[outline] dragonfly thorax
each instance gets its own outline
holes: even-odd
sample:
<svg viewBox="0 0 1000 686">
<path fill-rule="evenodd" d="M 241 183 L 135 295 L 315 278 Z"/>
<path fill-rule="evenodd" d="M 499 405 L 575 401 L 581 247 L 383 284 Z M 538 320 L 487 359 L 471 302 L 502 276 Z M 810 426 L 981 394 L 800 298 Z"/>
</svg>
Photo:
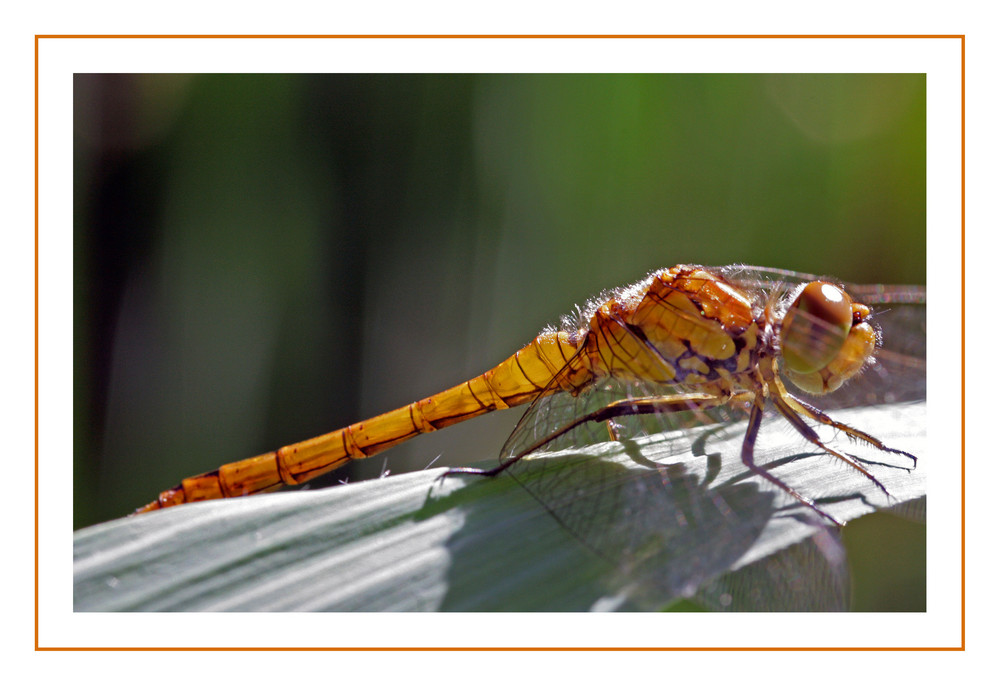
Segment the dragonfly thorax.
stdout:
<svg viewBox="0 0 1000 686">
<path fill-rule="evenodd" d="M 761 331 L 752 299 L 719 276 L 700 267 L 683 265 L 653 273 L 637 287 L 622 289 L 595 309 L 582 350 L 595 378 L 612 376 L 622 380 L 638 380 L 671 385 L 700 386 L 707 384 L 738 387 L 740 378 L 753 370 L 761 351 Z"/>
</svg>

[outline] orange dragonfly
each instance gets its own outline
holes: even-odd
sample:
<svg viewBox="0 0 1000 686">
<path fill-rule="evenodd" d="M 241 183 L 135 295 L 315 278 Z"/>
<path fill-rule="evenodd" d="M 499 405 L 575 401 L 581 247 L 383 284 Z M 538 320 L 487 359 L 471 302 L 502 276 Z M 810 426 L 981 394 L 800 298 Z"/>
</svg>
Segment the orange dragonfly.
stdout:
<svg viewBox="0 0 1000 686">
<path fill-rule="evenodd" d="M 653 272 L 639 282 L 603 294 L 487 372 L 447 390 L 367 420 L 184 480 L 136 513 L 203 500 L 251 495 L 302 483 L 358 459 L 368 458 L 404 441 L 495 410 L 532 403 L 503 448 L 499 465 L 493 469 L 453 468 L 444 473 L 496 476 L 533 454 L 579 436 L 580 428 L 605 426 L 605 438 L 620 439 L 631 423 L 645 418 L 714 417 L 720 409 L 747 416 L 740 458 L 749 470 L 837 526 L 843 523 L 754 461 L 754 448 L 765 411 L 772 408 L 814 447 L 843 462 L 888 496 L 889 492 L 862 461 L 822 440 L 814 425 L 830 427 L 879 452 L 899 455 L 916 465 L 917 456 L 888 446 L 871 434 L 840 422 L 789 391 L 785 383 L 814 396 L 828 396 L 869 368 L 896 390 L 882 396 L 903 401 L 923 394 L 922 359 L 881 348 L 879 319 L 872 307 L 891 303 L 922 304 L 925 298 L 923 287 L 856 286 L 782 270 L 737 265 L 718 268 L 682 265 Z M 854 404 L 867 402 L 864 384 L 851 384 Z"/>
</svg>

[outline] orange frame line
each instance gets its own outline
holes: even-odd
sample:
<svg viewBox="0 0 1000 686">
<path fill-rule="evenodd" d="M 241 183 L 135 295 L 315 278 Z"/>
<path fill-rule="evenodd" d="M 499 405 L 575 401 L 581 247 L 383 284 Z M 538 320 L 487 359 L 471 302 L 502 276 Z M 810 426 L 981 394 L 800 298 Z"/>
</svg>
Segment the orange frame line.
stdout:
<svg viewBox="0 0 1000 686">
<path fill-rule="evenodd" d="M 35 106 L 34 175 L 35 250 L 34 263 L 35 311 L 34 334 L 35 367 L 34 372 L 35 394 L 34 400 L 35 480 L 34 494 L 35 536 L 35 585 L 34 602 L 35 618 L 34 647 L 36 651 L 84 651 L 95 652 L 118 651 L 347 651 L 443 652 L 490 651 L 502 652 L 521 651 L 531 652 L 546 651 L 643 652 L 788 651 L 964 651 L 966 643 L 966 565 L 965 554 L 966 532 L 965 522 L 966 444 L 965 430 L 966 412 L 966 309 L 965 258 L 966 236 L 966 174 L 965 77 L 966 71 L 965 34 L 301 34 L 35 34 Z M 961 529 L 960 642 L 959 646 L 923 647 L 775 647 L 770 646 L 718 647 L 489 647 L 225 647 L 60 647 L 39 645 L 39 363 L 39 44 L 42 39 L 956 39 L 960 41 L 961 119 L 961 236 L 961 364 Z"/>
<path fill-rule="evenodd" d="M 964 34 L 36 34 L 36 44 L 38 39 L 871 39 L 958 39 L 962 40 L 964 53 Z"/>
</svg>

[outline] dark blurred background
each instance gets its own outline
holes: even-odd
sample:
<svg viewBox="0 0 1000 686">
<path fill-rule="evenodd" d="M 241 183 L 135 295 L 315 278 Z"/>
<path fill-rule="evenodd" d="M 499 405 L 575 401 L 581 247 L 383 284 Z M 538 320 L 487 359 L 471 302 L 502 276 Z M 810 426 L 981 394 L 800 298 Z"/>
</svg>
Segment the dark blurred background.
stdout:
<svg viewBox="0 0 1000 686">
<path fill-rule="evenodd" d="M 683 262 L 714 264 L 741 262 L 833 275 L 852 282 L 925 283 L 925 77 L 921 74 L 880 75 L 79 75 L 75 76 L 74 528 L 124 515 L 189 475 L 328 431 L 445 389 L 498 363 L 564 313 L 599 291 L 640 279 L 650 270 Z M 334 477 L 356 479 L 418 467 L 493 460 L 520 411 L 489 416 L 417 439 Z"/>
</svg>

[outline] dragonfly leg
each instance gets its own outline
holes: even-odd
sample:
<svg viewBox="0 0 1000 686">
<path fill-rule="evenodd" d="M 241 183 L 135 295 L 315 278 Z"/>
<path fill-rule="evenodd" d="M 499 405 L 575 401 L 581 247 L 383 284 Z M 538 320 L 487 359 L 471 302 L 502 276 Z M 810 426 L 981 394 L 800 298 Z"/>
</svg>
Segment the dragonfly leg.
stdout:
<svg viewBox="0 0 1000 686">
<path fill-rule="evenodd" d="M 778 410 L 804 438 L 829 454 L 843 461 L 858 471 L 866 477 L 888 497 L 893 497 L 886 487 L 870 472 L 854 458 L 831 448 L 824 443 L 815 431 L 802 418 L 797 412 L 780 397 L 774 397 L 775 406 Z"/>
<path fill-rule="evenodd" d="M 877 449 L 888 453 L 901 455 L 910 459 L 913 463 L 911 469 L 916 468 L 917 458 L 908 452 L 888 447 L 879 439 L 869 434 L 833 419 L 818 409 L 787 393 L 783 397 L 783 401 L 797 414 L 807 416 L 822 424 L 841 431 L 854 438 L 869 444 Z M 826 447 L 822 447 L 830 452 Z"/>
<path fill-rule="evenodd" d="M 443 476 L 462 474 L 472 474 L 486 476 L 496 476 L 515 464 L 526 456 L 579 426 L 588 422 L 605 422 L 613 440 L 617 440 L 617 431 L 612 420 L 618 417 L 665 413 L 705 409 L 741 400 L 744 393 L 737 396 L 725 396 L 695 393 L 676 395 L 623 399 L 609 404 L 604 407 L 582 416 L 553 433 L 537 441 L 517 454 L 504 460 L 496 467 L 489 469 L 466 467 L 450 468 Z"/>
<path fill-rule="evenodd" d="M 839 527 L 844 526 L 844 522 L 823 511 L 810 499 L 800 494 L 793 488 L 769 472 L 763 467 L 754 462 L 754 447 L 763 416 L 762 406 L 759 401 L 755 401 L 752 406 L 747 429 L 741 451 L 741 457 L 744 464 L 752 473 L 770 482 L 821 516 Z"/>
</svg>

